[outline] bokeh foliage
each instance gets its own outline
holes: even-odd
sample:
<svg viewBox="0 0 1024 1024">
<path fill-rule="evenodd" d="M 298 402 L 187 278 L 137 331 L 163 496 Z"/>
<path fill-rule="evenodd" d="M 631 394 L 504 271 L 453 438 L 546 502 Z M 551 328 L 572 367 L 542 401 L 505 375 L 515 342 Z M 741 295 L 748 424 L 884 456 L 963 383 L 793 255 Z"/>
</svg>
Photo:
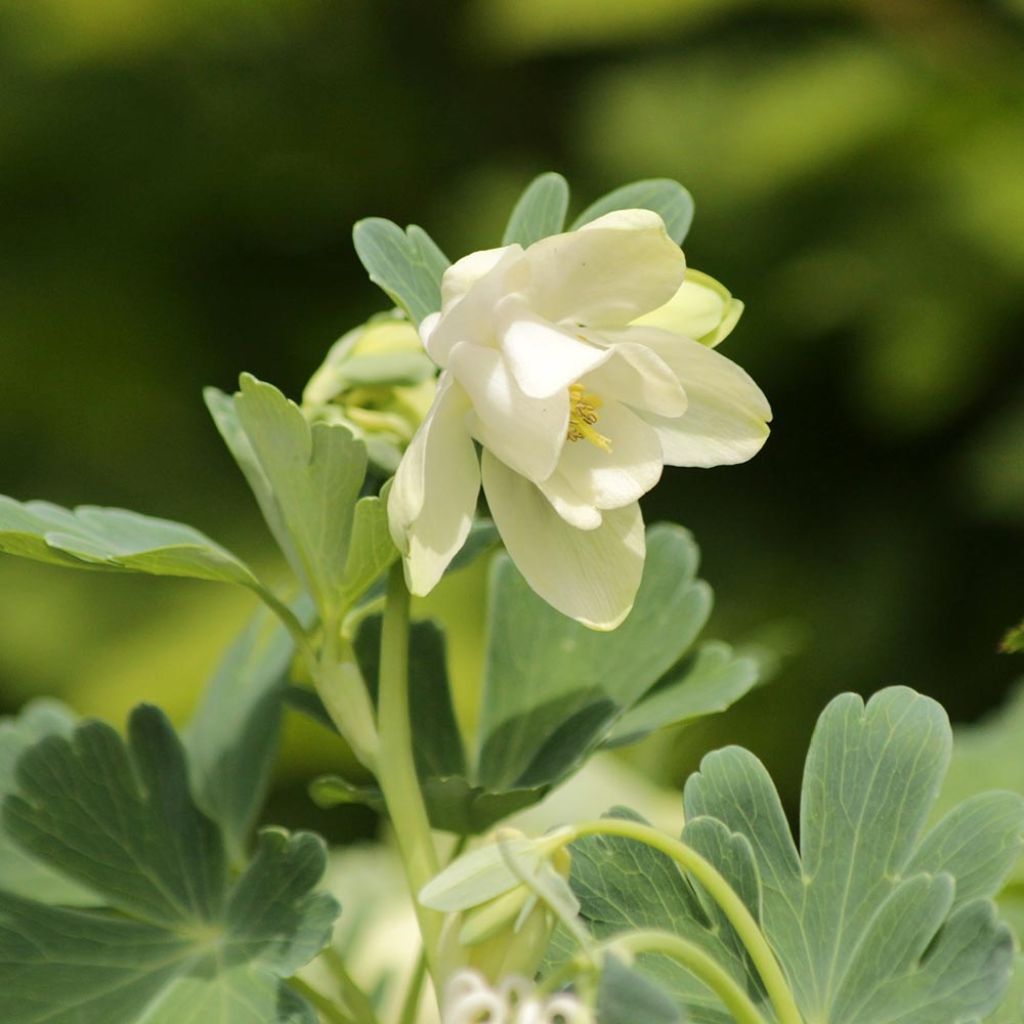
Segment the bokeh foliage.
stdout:
<svg viewBox="0 0 1024 1024">
<path fill-rule="evenodd" d="M 752 465 L 707 473 L 671 471 L 646 503 L 647 518 L 680 521 L 696 534 L 718 601 L 711 632 L 786 652 L 775 682 L 717 724 L 693 729 L 694 751 L 728 734 L 759 752 L 792 797 L 809 728 L 828 694 L 905 682 L 938 697 L 961 720 L 1000 700 L 1015 666 L 994 653 L 1004 628 L 1020 617 L 1024 512 L 1024 12 L 1018 0 L 838 0 L 826 2 L 461 0 L 444 7 L 361 0 L 33 0 L 0 8 L 0 493 L 119 506 L 194 523 L 258 565 L 267 538 L 201 404 L 203 385 L 232 389 L 242 368 L 296 396 L 334 338 L 381 306 L 351 247 L 351 224 L 369 214 L 424 225 L 450 256 L 497 243 L 512 201 L 537 171 L 564 172 L 580 204 L 634 177 L 669 176 L 684 182 L 698 202 L 687 257 L 747 302 L 747 314 L 725 349 L 761 382 L 777 410 L 774 437 Z M 252 609 L 246 598 L 184 584 L 72 576 L 5 559 L 0 564 L 0 702 L 10 706 L 47 689 L 116 720 L 139 699 L 159 700 L 182 717 L 220 648 Z M 289 753 L 295 773 L 321 756 L 306 742 Z M 451 584 L 479 595 L 483 575 Z M 636 755 L 663 764 L 664 742 Z"/>
</svg>

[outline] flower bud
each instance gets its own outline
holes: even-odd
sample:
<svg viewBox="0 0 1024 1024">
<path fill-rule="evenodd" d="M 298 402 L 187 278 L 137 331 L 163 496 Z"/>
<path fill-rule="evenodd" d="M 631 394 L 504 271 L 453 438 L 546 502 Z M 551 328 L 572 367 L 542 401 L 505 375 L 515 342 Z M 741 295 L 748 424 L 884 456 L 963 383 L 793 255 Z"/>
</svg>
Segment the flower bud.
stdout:
<svg viewBox="0 0 1024 1024">
<path fill-rule="evenodd" d="M 434 399 L 436 369 L 425 353 L 415 327 L 394 311 L 379 315 L 347 333 L 331 347 L 321 367 L 315 372 L 304 390 L 302 408 L 309 420 L 343 424 L 366 443 L 370 460 L 386 472 L 392 473 Z"/>
</svg>

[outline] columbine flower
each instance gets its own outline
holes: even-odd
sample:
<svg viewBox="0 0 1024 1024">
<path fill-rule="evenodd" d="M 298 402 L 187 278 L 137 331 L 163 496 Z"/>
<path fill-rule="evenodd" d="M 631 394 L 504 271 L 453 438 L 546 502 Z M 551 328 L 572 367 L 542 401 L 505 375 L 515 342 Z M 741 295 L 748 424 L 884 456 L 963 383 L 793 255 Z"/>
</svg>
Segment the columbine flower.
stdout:
<svg viewBox="0 0 1024 1024">
<path fill-rule="evenodd" d="M 537 994 L 535 986 L 525 978 L 514 976 L 506 978 L 493 989 L 480 974 L 471 970 L 462 970 L 453 975 L 446 987 L 443 1008 L 442 1024 L 593 1024 L 593 1017 L 589 1009 L 574 996 L 567 993 L 560 993 L 545 999 Z"/>
<path fill-rule="evenodd" d="M 629 612 L 639 583 L 646 549 L 638 499 L 657 483 L 664 464 L 705 467 L 746 461 L 760 449 L 768 433 L 769 405 L 747 373 L 711 349 L 727 333 L 743 308 L 709 277 L 684 282 L 685 259 L 656 214 L 642 209 L 610 213 L 576 231 L 545 238 L 524 250 L 517 245 L 471 254 L 451 266 L 443 276 L 441 312 L 426 318 L 419 329 L 428 354 L 443 369 L 434 403 L 399 467 L 389 501 L 390 530 L 404 557 L 407 582 L 414 594 L 428 593 L 465 540 L 472 521 L 481 480 L 492 515 L 508 552 L 532 588 L 558 610 L 594 628 L 613 629 Z"/>
</svg>

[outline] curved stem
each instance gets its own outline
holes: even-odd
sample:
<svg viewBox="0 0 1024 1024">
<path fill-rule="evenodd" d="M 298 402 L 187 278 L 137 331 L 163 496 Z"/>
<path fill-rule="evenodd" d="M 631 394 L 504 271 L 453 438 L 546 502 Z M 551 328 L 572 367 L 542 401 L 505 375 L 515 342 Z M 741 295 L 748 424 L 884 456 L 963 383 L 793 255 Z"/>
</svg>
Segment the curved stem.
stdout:
<svg viewBox="0 0 1024 1024">
<path fill-rule="evenodd" d="M 742 941 L 759 973 L 780 1024 L 803 1024 L 792 992 L 773 952 L 756 921 L 744 903 L 714 866 L 686 844 L 662 833 L 653 827 L 622 819 L 609 818 L 572 825 L 567 843 L 586 836 L 606 835 L 623 837 L 643 843 L 665 854 L 701 883 L 719 905 Z"/>
<path fill-rule="evenodd" d="M 656 953 L 669 957 L 682 965 L 714 991 L 739 1024 L 765 1024 L 765 1019 L 747 994 L 721 966 L 700 947 L 673 934 L 656 930 L 642 930 L 613 939 L 603 947 L 624 948 L 633 953 Z"/>
<path fill-rule="evenodd" d="M 379 730 L 378 777 L 392 823 L 420 927 L 428 964 L 434 968 L 443 916 L 419 904 L 417 897 L 422 887 L 439 872 L 439 864 L 414 762 L 408 683 L 409 613 L 410 596 L 405 585 L 401 563 L 397 563 L 390 571 L 382 631 L 378 714 Z"/>
</svg>

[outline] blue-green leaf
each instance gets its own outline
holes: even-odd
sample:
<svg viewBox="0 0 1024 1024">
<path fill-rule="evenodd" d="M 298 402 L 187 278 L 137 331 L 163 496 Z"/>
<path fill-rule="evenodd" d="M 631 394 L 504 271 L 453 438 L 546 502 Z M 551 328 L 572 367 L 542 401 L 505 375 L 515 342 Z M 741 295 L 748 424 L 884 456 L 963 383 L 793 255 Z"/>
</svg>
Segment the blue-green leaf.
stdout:
<svg viewBox="0 0 1024 1024">
<path fill-rule="evenodd" d="M 108 725 L 86 721 L 67 735 L 49 735 L 21 755 L 16 771 L 18 792 L 4 802 L 4 826 L 23 849 L 53 871 L 93 892 L 104 910 L 59 909 L 0 891 L 0 990 L 3 994 L 4 1024 L 72 1024 L 95 1020 L 113 1024 L 170 1024 L 192 1019 L 207 1024 L 294 1024 L 313 1020 L 306 1006 L 283 989 L 280 981 L 311 959 L 328 940 L 337 907 L 330 897 L 312 892 L 325 866 L 325 848 L 316 836 L 269 830 L 261 834 L 255 857 L 234 882 L 228 874 L 220 831 L 192 802 L 183 748 L 161 712 L 144 706 L 132 714 L 127 745 Z"/>
<path fill-rule="evenodd" d="M 413 224 L 404 231 L 391 221 L 381 218 L 370 218 L 359 221 L 354 227 L 353 238 L 356 251 L 371 280 L 381 288 L 417 324 L 431 313 L 440 309 L 440 281 L 449 261 L 424 230 Z"/>
<path fill-rule="evenodd" d="M 997 920 L 992 899 L 1020 854 L 1024 829 L 1024 798 L 1008 793 L 980 796 L 957 809 L 929 831 L 925 828 L 949 760 L 951 732 L 941 707 L 903 687 L 878 692 L 866 705 L 851 693 L 832 700 L 815 729 L 804 773 L 799 849 L 794 841 L 779 798 L 763 765 L 749 752 L 732 746 L 707 756 L 685 787 L 686 828 L 682 838 L 719 868 L 759 922 L 793 990 L 802 1018 L 839 1024 L 947 1024 L 979 1020 L 999 1005 L 1009 977 L 1015 944 L 1008 928 Z M 660 855 L 633 841 L 601 839 L 573 844 L 573 879 L 586 921 L 602 936 L 636 925 L 666 928 L 703 945 L 769 1013 L 763 988 L 721 916 L 695 882 L 651 885 L 651 879 L 673 866 Z M 722 1022 L 725 1009 L 679 967 L 651 958 L 641 967 L 671 989 L 696 1021 Z"/>
<path fill-rule="evenodd" d="M 0 803 L 16 789 L 15 768 L 24 752 L 47 736 L 69 736 L 77 720 L 71 711 L 57 701 L 41 699 L 28 704 L 16 718 L 0 718 Z M 96 895 L 71 881 L 31 856 L 11 839 L 4 829 L 0 826 L 0 888 L 18 896 L 65 905 L 96 905 Z"/>
<path fill-rule="evenodd" d="M 563 231 L 569 200 L 569 187 L 564 177 L 554 172 L 548 172 L 535 178 L 522 194 L 512 211 L 502 239 L 502 245 L 517 243 L 525 247 L 541 239 Z"/>
<path fill-rule="evenodd" d="M 298 407 L 276 388 L 243 373 L 239 391 L 232 400 L 214 391 L 207 391 L 207 401 L 220 430 L 252 488 L 271 531 L 325 620 L 345 610 L 348 592 L 346 573 L 357 498 L 365 477 L 367 461 L 365 446 L 341 425 L 318 422 L 310 425 Z"/>
<path fill-rule="evenodd" d="M 121 509 L 84 506 L 69 510 L 44 501 L 19 502 L 0 495 L 0 551 L 44 562 L 83 569 L 120 572 L 135 572 L 233 583 L 259 590 L 259 584 L 249 569 L 235 556 L 190 526 Z"/>
<path fill-rule="evenodd" d="M 618 210 L 635 208 L 651 210 L 662 217 L 668 234 L 676 243 L 681 245 L 689 230 L 694 215 L 694 202 L 689 192 L 679 183 L 669 179 L 649 179 L 635 182 L 614 190 L 591 204 L 574 221 L 572 228 L 576 229 L 608 213 Z"/>
</svg>

